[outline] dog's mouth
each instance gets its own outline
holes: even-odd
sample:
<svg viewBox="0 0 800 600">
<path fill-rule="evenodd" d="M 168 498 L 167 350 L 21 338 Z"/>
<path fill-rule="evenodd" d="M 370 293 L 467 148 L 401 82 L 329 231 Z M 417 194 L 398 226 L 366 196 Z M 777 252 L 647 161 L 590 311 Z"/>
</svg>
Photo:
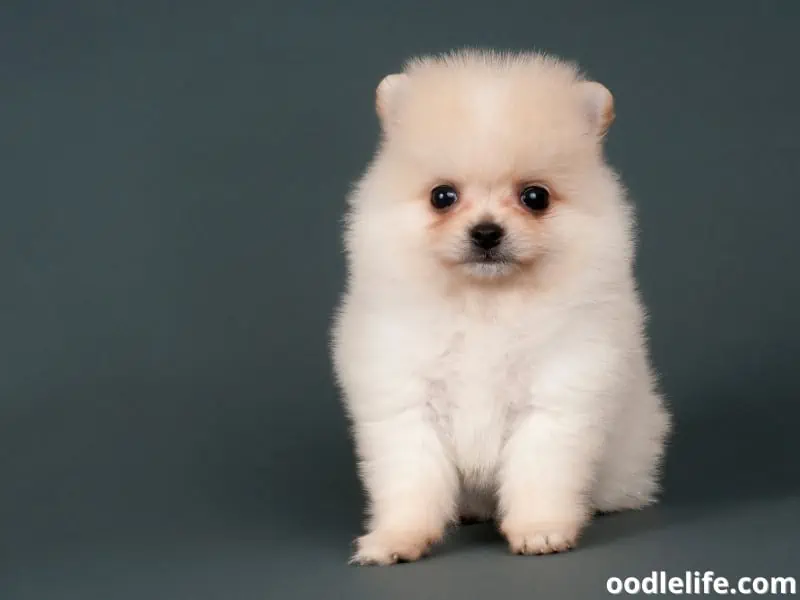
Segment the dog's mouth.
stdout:
<svg viewBox="0 0 800 600">
<path fill-rule="evenodd" d="M 486 251 L 472 251 L 465 261 L 466 264 L 487 265 L 513 265 L 517 262 L 511 256 L 506 253 L 492 250 Z"/>
<path fill-rule="evenodd" d="M 493 279 L 505 276 L 515 271 L 519 265 L 519 261 L 509 254 L 495 250 L 484 251 L 478 250 L 474 250 L 468 254 L 462 262 L 461 265 L 471 277 L 476 277 L 480 279 Z"/>
</svg>

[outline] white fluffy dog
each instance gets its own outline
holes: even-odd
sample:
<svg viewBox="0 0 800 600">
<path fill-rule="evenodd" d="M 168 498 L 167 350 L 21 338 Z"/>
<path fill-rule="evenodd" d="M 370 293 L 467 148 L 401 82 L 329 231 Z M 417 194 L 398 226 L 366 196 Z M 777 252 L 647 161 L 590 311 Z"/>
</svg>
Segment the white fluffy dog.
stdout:
<svg viewBox="0 0 800 600">
<path fill-rule="evenodd" d="M 333 362 L 352 428 L 370 515 L 367 534 L 357 540 L 354 563 L 388 564 L 420 558 L 458 518 L 496 519 L 513 553 L 540 554 L 571 549 L 594 512 L 641 508 L 654 501 L 664 443 L 671 425 L 649 364 L 643 311 L 633 273 L 633 213 L 617 176 L 604 160 L 603 138 L 614 117 L 612 94 L 601 84 L 584 79 L 574 65 L 540 54 L 501 55 L 477 50 L 412 60 L 401 73 L 387 76 L 377 88 L 376 99 L 383 135 L 377 154 L 350 196 L 346 244 L 350 280 L 333 328 Z"/>
</svg>

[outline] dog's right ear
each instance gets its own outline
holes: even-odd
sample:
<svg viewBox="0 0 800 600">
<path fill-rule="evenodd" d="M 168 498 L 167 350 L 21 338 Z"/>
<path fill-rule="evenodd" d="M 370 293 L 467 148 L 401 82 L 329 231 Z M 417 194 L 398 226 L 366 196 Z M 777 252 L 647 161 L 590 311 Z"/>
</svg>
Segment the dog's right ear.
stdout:
<svg viewBox="0 0 800 600">
<path fill-rule="evenodd" d="M 381 81 L 376 90 L 376 112 L 384 128 L 387 126 L 397 105 L 398 99 L 406 85 L 408 77 L 405 73 L 397 73 L 388 75 Z"/>
</svg>

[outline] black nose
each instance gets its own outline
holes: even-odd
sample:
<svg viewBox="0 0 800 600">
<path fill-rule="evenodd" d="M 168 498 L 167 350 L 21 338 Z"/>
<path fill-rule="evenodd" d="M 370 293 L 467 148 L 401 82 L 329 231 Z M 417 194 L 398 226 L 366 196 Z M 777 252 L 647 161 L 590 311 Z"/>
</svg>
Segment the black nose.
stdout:
<svg viewBox="0 0 800 600">
<path fill-rule="evenodd" d="M 473 243 L 478 247 L 484 250 L 488 250 L 497 246 L 501 241 L 504 234 L 503 228 L 498 224 L 491 222 L 483 222 L 474 226 L 470 231 L 470 236 Z"/>
</svg>

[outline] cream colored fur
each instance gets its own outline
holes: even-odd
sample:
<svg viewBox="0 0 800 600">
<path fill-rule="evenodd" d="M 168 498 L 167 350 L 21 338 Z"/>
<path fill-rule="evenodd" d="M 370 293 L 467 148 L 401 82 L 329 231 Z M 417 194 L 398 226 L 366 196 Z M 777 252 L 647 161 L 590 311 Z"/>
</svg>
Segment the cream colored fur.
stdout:
<svg viewBox="0 0 800 600">
<path fill-rule="evenodd" d="M 411 61 L 402 73 L 389 76 L 378 86 L 376 104 L 383 132 L 379 150 L 349 198 L 346 244 L 349 279 L 333 330 L 333 362 L 352 427 L 362 480 L 370 500 L 366 535 L 358 539 L 354 563 L 385 564 L 422 557 L 458 517 L 495 518 L 514 552 L 534 555 L 572 548 L 594 512 L 641 508 L 656 500 L 660 458 L 670 423 L 649 364 L 642 309 L 633 274 L 633 213 L 618 178 L 603 158 L 603 137 L 614 117 L 612 96 L 602 84 L 586 81 L 572 64 L 537 54 L 501 55 L 476 50 Z M 488 217 L 503 225 L 508 233 L 503 243 L 515 260 L 497 266 L 465 262 L 469 227 Z M 545 185 L 551 192 L 551 206 L 544 215 L 533 215 L 519 201 L 519 188 L 530 183 Z M 431 189 L 444 181 L 459 189 L 458 204 L 439 214 L 429 203 Z"/>
</svg>

